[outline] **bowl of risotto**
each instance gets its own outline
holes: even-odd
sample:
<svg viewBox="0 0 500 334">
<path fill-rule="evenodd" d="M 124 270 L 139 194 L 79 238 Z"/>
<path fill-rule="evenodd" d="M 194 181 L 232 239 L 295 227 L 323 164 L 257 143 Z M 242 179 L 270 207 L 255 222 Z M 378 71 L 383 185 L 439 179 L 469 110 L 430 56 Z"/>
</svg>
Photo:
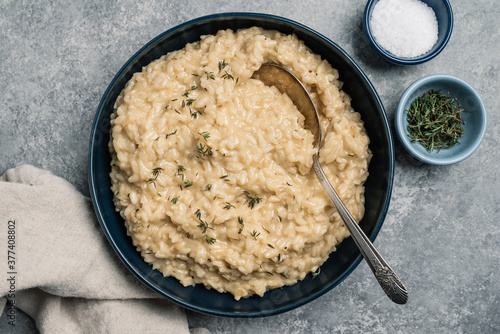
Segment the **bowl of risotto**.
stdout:
<svg viewBox="0 0 500 334">
<path fill-rule="evenodd" d="M 197 18 L 166 31 L 147 43 L 123 65 L 106 90 L 97 109 L 90 140 L 89 175 L 90 192 L 98 219 L 107 238 L 120 259 L 137 278 L 157 293 L 190 310 L 217 316 L 240 317 L 268 316 L 288 311 L 305 304 L 333 289 L 353 271 L 361 260 L 360 254 L 336 211 L 312 172 L 313 136 L 304 126 L 304 117 L 288 96 L 254 78 L 253 74 L 265 62 L 277 63 L 291 70 L 308 89 L 319 111 L 324 138 L 320 153 L 320 160 L 328 178 L 372 242 L 382 226 L 390 201 L 394 169 L 393 140 L 383 106 L 373 86 L 355 61 L 332 41 L 300 23 L 272 15 L 248 13 L 226 13 Z"/>
</svg>

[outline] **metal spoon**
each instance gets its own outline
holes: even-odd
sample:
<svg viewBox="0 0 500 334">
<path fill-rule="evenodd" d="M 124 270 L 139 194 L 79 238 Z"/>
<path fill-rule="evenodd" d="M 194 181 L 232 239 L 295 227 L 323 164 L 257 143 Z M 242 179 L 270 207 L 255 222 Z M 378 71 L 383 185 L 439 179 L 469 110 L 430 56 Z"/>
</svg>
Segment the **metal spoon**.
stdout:
<svg viewBox="0 0 500 334">
<path fill-rule="evenodd" d="M 405 304 L 408 299 L 408 293 L 405 286 L 387 263 L 375 248 L 369 239 L 359 226 L 334 189 L 328 180 L 319 162 L 319 153 L 322 143 L 322 136 L 318 113 L 312 100 L 306 89 L 299 79 L 286 69 L 278 65 L 270 63 L 265 63 L 253 74 L 253 78 L 260 80 L 268 86 L 275 86 L 279 91 L 288 95 L 301 113 L 305 116 L 305 127 L 311 131 L 314 137 L 314 141 L 313 145 L 317 146 L 317 151 L 313 157 L 313 169 L 318 179 L 342 218 L 353 239 L 375 276 L 383 290 L 392 301 L 399 304 Z"/>
</svg>

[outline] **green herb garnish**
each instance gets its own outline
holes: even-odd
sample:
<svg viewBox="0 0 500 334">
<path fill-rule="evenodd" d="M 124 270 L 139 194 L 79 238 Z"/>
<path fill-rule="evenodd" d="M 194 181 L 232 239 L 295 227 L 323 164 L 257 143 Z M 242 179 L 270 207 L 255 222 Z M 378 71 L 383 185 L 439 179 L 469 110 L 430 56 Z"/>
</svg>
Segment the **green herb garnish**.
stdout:
<svg viewBox="0 0 500 334">
<path fill-rule="evenodd" d="M 256 196 L 254 196 L 252 197 L 248 191 L 244 191 L 244 192 L 246 196 L 250 201 L 248 202 L 248 206 L 253 209 L 255 205 L 256 204 L 260 203 L 260 202 L 262 199 Z"/>
<path fill-rule="evenodd" d="M 257 238 L 261 233 L 254 230 L 253 231 L 250 235 L 256 240 L 257 240 Z"/>
<path fill-rule="evenodd" d="M 222 76 L 223 79 L 229 79 L 234 80 L 234 77 L 226 71 L 225 72 Z"/>
<path fill-rule="evenodd" d="M 208 132 L 204 131 L 205 132 L 199 132 L 199 134 L 203 137 L 206 142 L 209 137 L 210 139 L 210 134 Z"/>
<path fill-rule="evenodd" d="M 223 70 L 221 69 L 224 69 L 228 64 L 224 59 L 223 61 L 219 61 L 218 65 L 219 71 L 219 72 Z"/>
<path fill-rule="evenodd" d="M 146 182 L 152 183 L 155 189 L 156 189 L 156 181 L 158 176 L 164 168 L 158 167 L 153 169 L 152 174 L 154 177 L 155 178 L 151 178 Z"/>
<path fill-rule="evenodd" d="M 235 208 L 235 206 L 228 202 L 226 202 L 226 206 L 224 206 L 224 209 L 229 210 L 231 208 Z"/>
<path fill-rule="evenodd" d="M 320 273 L 321 272 L 321 268 L 319 268 L 314 272 L 312 273 L 312 277 L 313 279 L 317 277 Z"/>
<path fill-rule="evenodd" d="M 196 226 L 202 228 L 202 233 L 205 234 L 208 227 L 208 224 L 204 221 L 201 218 L 201 212 L 198 208 L 194 214 L 198 219 L 200 222 L 200 224 Z"/>
<path fill-rule="evenodd" d="M 215 80 L 215 77 L 213 72 L 205 72 L 205 73 L 207 77 L 207 79 Z"/>
<path fill-rule="evenodd" d="M 190 115 L 195 119 L 197 119 L 198 115 L 202 115 L 202 112 L 198 110 L 193 111 L 193 109 L 192 111 L 190 107 Z"/>
<path fill-rule="evenodd" d="M 211 245 L 215 243 L 217 241 L 215 240 L 217 239 L 206 236 L 206 242 Z"/>
<path fill-rule="evenodd" d="M 209 156 L 213 155 L 213 153 L 209 148 L 205 146 L 201 143 L 200 143 L 198 148 L 197 146 L 197 151 L 203 155 L 205 155 Z"/>
<path fill-rule="evenodd" d="M 152 172 L 153 176 L 158 177 L 158 176 L 163 169 L 164 168 L 158 167 L 156 168 L 154 168 Z"/>
<path fill-rule="evenodd" d="M 178 169 L 177 167 L 177 175 L 181 175 L 183 171 L 185 171 L 186 170 L 184 166 L 183 165 L 179 165 L 177 162 Z"/>
<path fill-rule="evenodd" d="M 423 147 L 432 152 L 435 148 L 439 151 L 444 148 L 449 148 L 457 144 L 459 139 L 463 134 L 462 124 L 464 124 L 461 114 L 463 110 L 457 100 L 449 96 L 449 94 L 443 95 L 440 90 L 429 90 L 418 97 L 412 102 L 409 109 L 407 118 L 409 135 L 413 142 L 419 142 Z"/>
<path fill-rule="evenodd" d="M 241 234 L 242 231 L 244 226 L 244 222 L 242 218 L 238 216 L 238 218 L 237 216 L 238 222 L 240 225 L 241 226 L 238 232 L 238 234 Z"/>
<path fill-rule="evenodd" d="M 193 86 L 192 85 L 188 91 L 187 89 L 186 92 L 183 94 L 181 95 L 187 98 L 189 95 L 189 90 L 196 90 L 194 89 L 198 88 L 194 85 Z"/>
<path fill-rule="evenodd" d="M 178 197 L 175 197 L 171 199 L 171 202 L 174 204 L 176 204 L 178 200 Z"/>
</svg>

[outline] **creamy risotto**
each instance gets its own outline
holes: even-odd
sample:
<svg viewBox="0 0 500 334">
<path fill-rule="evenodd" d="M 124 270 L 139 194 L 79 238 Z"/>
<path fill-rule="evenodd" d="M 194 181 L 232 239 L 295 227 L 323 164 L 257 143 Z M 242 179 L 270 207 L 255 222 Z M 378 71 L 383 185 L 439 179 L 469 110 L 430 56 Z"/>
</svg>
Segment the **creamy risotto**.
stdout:
<svg viewBox="0 0 500 334">
<path fill-rule="evenodd" d="M 173 276 L 185 286 L 201 283 L 220 292 L 231 292 L 236 299 L 254 294 L 262 296 L 267 290 L 296 283 L 310 273 L 318 272 L 321 265 L 349 233 L 312 171 L 313 135 L 303 128 L 304 118 L 287 96 L 251 77 L 263 62 L 275 62 L 289 68 L 308 88 L 318 108 L 325 137 L 320 157 L 325 173 L 354 217 L 359 221 L 364 213 L 364 187 L 370 158 L 369 141 L 359 114 L 351 108 L 349 96 L 342 91 L 337 70 L 319 56 L 313 53 L 295 36 L 254 27 L 239 31 L 223 30 L 161 57 L 134 74 L 117 100 L 111 122 L 112 184 L 116 207 L 125 221 L 127 231 L 144 260 L 166 276 Z"/>
</svg>

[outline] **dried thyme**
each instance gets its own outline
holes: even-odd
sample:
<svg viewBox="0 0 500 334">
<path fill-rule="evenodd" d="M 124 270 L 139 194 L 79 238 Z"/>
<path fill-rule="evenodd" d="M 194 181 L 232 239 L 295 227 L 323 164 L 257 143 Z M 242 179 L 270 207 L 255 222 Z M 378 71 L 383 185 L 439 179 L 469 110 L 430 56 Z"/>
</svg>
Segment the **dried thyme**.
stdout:
<svg viewBox="0 0 500 334">
<path fill-rule="evenodd" d="M 461 116 L 463 110 L 457 100 L 449 96 L 449 94 L 443 95 L 440 90 L 429 90 L 418 97 L 411 103 L 407 116 L 409 136 L 413 142 L 419 142 L 423 147 L 432 152 L 435 148 L 439 151 L 444 148 L 449 148 L 460 142 L 459 139 L 463 134 L 463 126 L 464 122 Z"/>
</svg>

